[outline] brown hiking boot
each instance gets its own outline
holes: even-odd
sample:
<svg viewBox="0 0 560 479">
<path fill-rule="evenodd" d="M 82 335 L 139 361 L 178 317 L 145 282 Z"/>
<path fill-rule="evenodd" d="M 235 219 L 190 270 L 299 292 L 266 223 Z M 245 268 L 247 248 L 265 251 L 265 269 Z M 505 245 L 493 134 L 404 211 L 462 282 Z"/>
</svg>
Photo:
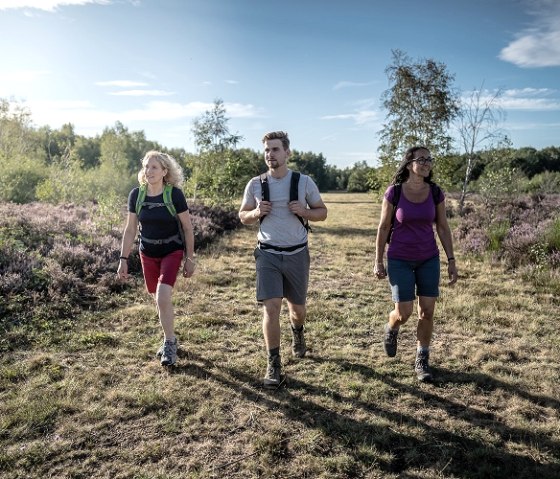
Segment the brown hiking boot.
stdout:
<svg viewBox="0 0 560 479">
<path fill-rule="evenodd" d="M 268 358 L 268 365 L 266 374 L 263 380 L 264 387 L 276 387 L 280 385 L 281 381 L 281 363 L 280 356 L 276 355 Z"/>
<path fill-rule="evenodd" d="M 417 375 L 417 379 L 421 382 L 430 382 L 432 379 L 432 375 L 429 368 L 429 352 L 417 352 L 415 363 L 415 371 Z"/>
<path fill-rule="evenodd" d="M 306 345 L 304 333 L 304 329 L 302 326 L 301 330 L 297 330 L 292 327 L 292 332 L 293 336 L 292 341 L 292 352 L 294 357 L 301 358 L 305 356 L 307 350 Z"/>
</svg>

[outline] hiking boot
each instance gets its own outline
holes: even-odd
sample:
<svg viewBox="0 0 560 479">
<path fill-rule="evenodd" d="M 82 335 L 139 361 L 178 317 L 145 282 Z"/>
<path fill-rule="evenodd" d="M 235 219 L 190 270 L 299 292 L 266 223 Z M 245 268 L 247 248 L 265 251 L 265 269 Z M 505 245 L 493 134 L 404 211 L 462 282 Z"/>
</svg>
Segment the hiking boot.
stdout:
<svg viewBox="0 0 560 479">
<path fill-rule="evenodd" d="M 172 341 L 168 340 L 164 341 L 163 346 L 161 357 L 161 366 L 171 366 L 175 364 L 177 360 L 177 337 Z"/>
<path fill-rule="evenodd" d="M 292 341 L 292 352 L 294 357 L 301 358 L 305 356 L 307 350 L 306 348 L 306 344 L 304 335 L 304 331 L 303 327 L 299 330 L 297 330 L 292 327 L 292 332 L 293 336 Z"/>
<path fill-rule="evenodd" d="M 394 357 L 397 352 L 397 342 L 398 330 L 394 330 L 390 329 L 389 324 L 386 324 L 384 330 L 384 338 L 383 345 L 385 353 L 390 357 Z"/>
<path fill-rule="evenodd" d="M 416 356 L 415 365 L 415 371 L 417 375 L 417 379 L 421 382 L 428 382 L 432 380 L 432 375 L 429 368 L 429 352 L 422 352 L 418 351 Z"/>
<path fill-rule="evenodd" d="M 280 355 L 269 357 L 268 361 L 268 365 L 266 374 L 263 380 L 264 387 L 276 387 L 280 385 L 281 381 L 281 364 Z"/>
</svg>

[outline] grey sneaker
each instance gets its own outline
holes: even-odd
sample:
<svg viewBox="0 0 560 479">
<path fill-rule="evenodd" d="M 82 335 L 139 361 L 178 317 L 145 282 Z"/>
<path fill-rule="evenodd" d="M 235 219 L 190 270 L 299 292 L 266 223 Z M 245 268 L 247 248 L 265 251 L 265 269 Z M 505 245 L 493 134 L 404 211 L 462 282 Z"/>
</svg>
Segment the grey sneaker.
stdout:
<svg viewBox="0 0 560 479">
<path fill-rule="evenodd" d="M 398 330 L 391 330 L 387 322 L 384 329 L 384 338 L 383 345 L 385 353 L 390 357 L 394 357 L 397 352 L 397 344 Z"/>
<path fill-rule="evenodd" d="M 292 352 L 294 357 L 301 358 L 305 356 L 307 350 L 306 345 L 303 326 L 299 331 L 292 327 L 292 332 L 293 336 L 292 341 Z"/>
<path fill-rule="evenodd" d="M 171 366 L 175 364 L 177 360 L 177 348 L 178 344 L 177 341 L 177 337 L 172 341 L 166 340 L 163 345 L 163 349 L 161 357 L 161 366 Z"/>
<path fill-rule="evenodd" d="M 268 365 L 266 374 L 263 381 L 264 386 L 269 387 L 276 387 L 280 385 L 281 381 L 281 363 L 280 356 L 276 355 L 268 359 Z"/>
<path fill-rule="evenodd" d="M 428 382 L 432 380 L 432 375 L 429 368 L 429 352 L 421 353 L 423 352 L 417 352 L 415 363 L 415 371 L 417 375 L 417 379 L 421 382 Z"/>
<path fill-rule="evenodd" d="M 156 356 L 159 360 L 163 354 L 164 347 L 165 341 L 164 339 L 163 339 L 161 344 L 156 353 Z"/>
</svg>

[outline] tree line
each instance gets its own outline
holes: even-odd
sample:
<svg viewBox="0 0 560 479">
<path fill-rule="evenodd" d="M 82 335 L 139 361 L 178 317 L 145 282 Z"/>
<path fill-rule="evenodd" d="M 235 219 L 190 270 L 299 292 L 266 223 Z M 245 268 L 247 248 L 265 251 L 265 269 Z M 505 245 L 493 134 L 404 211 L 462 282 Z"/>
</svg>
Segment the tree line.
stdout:
<svg viewBox="0 0 560 479">
<path fill-rule="evenodd" d="M 500 127 L 504 116 L 499 106 L 500 90 L 488 95 L 482 86 L 464 97 L 453 87 L 454 77 L 444 64 L 433 59 L 412 59 L 400 50 L 394 50 L 392 62 L 386 69 L 389 86 L 381 98 L 387 119 L 378 133 L 380 140 L 376 166 L 370 166 L 364 161 L 343 169 L 327 164 L 327 158 L 321 153 L 293 150 L 289 167 L 313 177 L 321 191 L 382 192 L 390 180 L 404 151 L 415 143 L 427 146 L 436 158 L 435 173 L 437 180 L 445 189 L 459 193 L 461 213 L 467 193 L 476 192 L 484 194 L 542 193 L 560 193 L 560 147 L 551 146 L 540 150 L 530 147 L 515 149 Z M 192 130 L 197 151 L 193 153 L 180 148 L 170 149 L 147 139 L 143 131 L 131 131 L 119 121 L 95 137 L 78 136 L 69 122 L 57 130 L 46 126 L 36 128 L 32 124 L 30 111 L 21 103 L 0 98 L 0 158 L 2 162 L 0 200 L 24 203 L 38 200 L 52 203 L 96 201 L 100 197 L 110 195 L 121 198 L 137 183 L 136 176 L 142 156 L 151 148 L 166 152 L 177 159 L 186 172 L 185 192 L 189 197 L 211 204 L 228 204 L 238 200 L 248 179 L 261 173 L 265 168 L 261 152 L 248 148 L 237 148 L 244 136 L 229 131 L 227 112 L 222 99 L 215 99 L 213 107 L 194 120 Z"/>
</svg>

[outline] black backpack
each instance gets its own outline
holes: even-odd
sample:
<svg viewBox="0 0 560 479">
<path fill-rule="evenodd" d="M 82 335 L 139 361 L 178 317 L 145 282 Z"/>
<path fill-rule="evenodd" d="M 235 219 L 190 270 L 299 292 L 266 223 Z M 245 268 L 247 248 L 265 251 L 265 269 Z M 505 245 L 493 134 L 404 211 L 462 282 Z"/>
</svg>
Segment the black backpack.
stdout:
<svg viewBox="0 0 560 479">
<path fill-rule="evenodd" d="M 394 227 L 398 202 L 399 202 L 402 190 L 402 183 L 394 184 L 394 191 L 392 203 L 393 207 L 393 210 L 391 218 L 391 228 L 388 235 L 387 239 L 387 243 L 390 243 L 390 241 Z M 429 183 L 431 190 L 434 203 L 436 206 L 440 201 L 442 191 L 438 185 L 434 183 Z"/>
<path fill-rule="evenodd" d="M 298 187 L 300 176 L 299 172 L 292 171 L 291 181 L 290 186 L 290 193 L 289 202 L 299 200 Z M 270 201 L 270 196 L 268 184 L 267 174 L 266 172 L 260 175 L 262 198 L 263 201 Z M 310 227 L 308 221 L 304 220 L 300 215 L 296 215 L 300 221 L 307 231 L 310 231 Z M 265 215 L 260 218 L 261 223 L 265 217 Z"/>
</svg>

